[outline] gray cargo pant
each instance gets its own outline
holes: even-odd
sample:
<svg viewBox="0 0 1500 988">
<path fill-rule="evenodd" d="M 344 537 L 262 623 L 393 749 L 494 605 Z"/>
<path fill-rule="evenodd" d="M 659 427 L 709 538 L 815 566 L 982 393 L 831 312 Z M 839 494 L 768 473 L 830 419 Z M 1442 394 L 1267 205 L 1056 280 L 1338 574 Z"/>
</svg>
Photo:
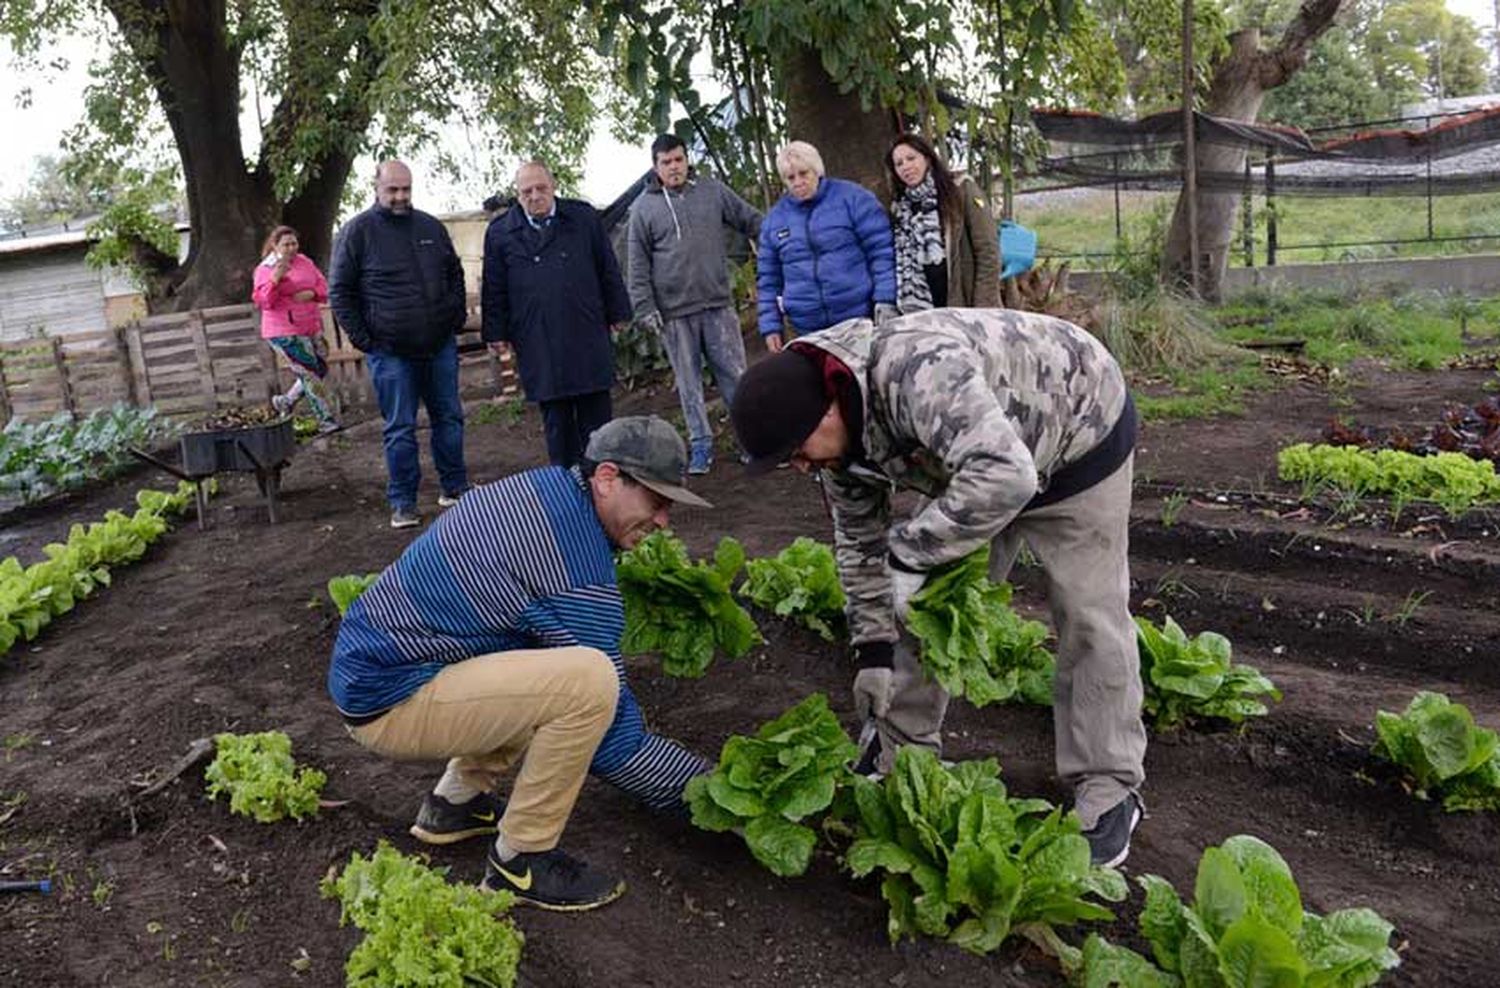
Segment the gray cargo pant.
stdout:
<svg viewBox="0 0 1500 988">
<path fill-rule="evenodd" d="M 736 386 L 746 367 L 746 356 L 737 313 L 732 306 L 722 306 L 666 321 L 662 331 L 663 344 L 674 372 L 675 385 L 689 433 L 690 449 L 700 453 L 712 453 L 713 433 L 705 405 L 702 380 L 703 362 L 705 357 L 726 407 L 731 404 Z"/>
<path fill-rule="evenodd" d="M 1141 717 L 1142 694 L 1136 630 L 1129 612 L 1128 527 L 1133 471 L 1133 456 L 1106 479 L 1072 497 L 1022 514 L 996 538 L 992 546 L 990 578 L 998 583 L 1007 577 L 1023 542 L 1029 546 L 1043 569 L 1051 615 L 1059 637 L 1053 707 L 1057 775 L 1075 791 L 1075 805 L 1084 829 L 1092 829 L 1100 816 L 1143 783 L 1146 736 Z M 921 671 L 915 647 L 897 648 L 894 677 L 895 693 L 888 716 L 876 724 L 882 745 L 878 768 L 890 772 L 896 750 L 903 744 L 918 744 L 940 750 L 942 723 L 949 695 Z"/>
</svg>

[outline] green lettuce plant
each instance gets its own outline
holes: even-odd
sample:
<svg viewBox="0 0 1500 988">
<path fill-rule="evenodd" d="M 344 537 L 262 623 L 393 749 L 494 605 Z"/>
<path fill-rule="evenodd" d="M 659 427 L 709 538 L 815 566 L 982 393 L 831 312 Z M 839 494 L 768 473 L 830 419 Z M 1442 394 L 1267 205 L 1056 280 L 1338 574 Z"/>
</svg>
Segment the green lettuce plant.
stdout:
<svg viewBox="0 0 1500 988">
<path fill-rule="evenodd" d="M 734 600 L 730 587 L 746 561 L 742 546 L 733 538 L 720 539 L 712 562 L 690 562 L 684 544 L 666 531 L 651 534 L 621 556 L 617 564 L 617 578 L 624 605 L 625 629 L 620 648 L 627 654 L 658 653 L 666 674 L 694 678 L 704 675 L 717 650 L 732 658 L 738 658 L 763 639 L 749 614 Z"/>
<path fill-rule="evenodd" d="M 1252 666 L 1232 663 L 1230 640 L 1219 634 L 1207 631 L 1190 638 L 1169 615 L 1159 629 L 1147 618 L 1136 617 L 1141 673 L 1145 694 L 1144 709 L 1158 731 L 1179 728 L 1195 719 L 1217 718 L 1240 724 L 1250 717 L 1267 715 L 1268 707 L 1258 698 L 1267 696 L 1279 702 L 1281 694 L 1269 679 Z"/>
<path fill-rule="evenodd" d="M 1192 905 L 1184 903 L 1172 885 L 1160 876 L 1147 875 L 1137 880 L 1147 893 L 1138 924 L 1161 970 L 1153 972 L 1148 961 L 1134 952 L 1092 937 L 1081 954 L 1073 950 L 1063 956 L 1064 967 L 1073 969 L 1073 981 L 1090 987 L 1185 984 L 1191 988 L 1357 988 L 1377 983 L 1384 972 L 1400 965 L 1399 955 L 1389 946 L 1392 925 L 1368 908 L 1345 909 L 1323 916 L 1304 911 L 1299 890 L 1286 863 L 1275 849 L 1257 838 L 1241 834 L 1205 851 L 1199 862 Z"/>
<path fill-rule="evenodd" d="M 153 408 L 140 408 L 119 403 L 109 408 L 95 410 L 80 418 L 64 412 L 44 420 L 33 422 L 14 418 L 0 430 L 0 497 L 13 496 L 24 502 L 37 501 L 54 493 L 84 486 L 92 481 L 110 476 L 133 461 L 127 452 L 131 446 L 148 448 L 173 434 L 177 427 Z"/>
<path fill-rule="evenodd" d="M 345 972 L 348 988 L 510 988 L 514 985 L 525 937 L 505 915 L 514 903 L 513 895 L 504 891 L 488 892 L 474 886 L 450 884 L 446 879 L 447 868 L 430 868 L 419 859 L 403 855 L 382 840 L 373 856 L 366 858 L 356 851 L 338 877 L 329 876 L 320 883 L 321 896 L 341 903 L 340 927 L 351 923 L 366 934 L 346 962 Z"/>
<path fill-rule="evenodd" d="M 740 594 L 758 606 L 781 617 L 789 617 L 809 628 L 828 641 L 835 641 L 842 626 L 845 598 L 832 549 L 809 537 L 800 537 L 774 557 L 748 560 L 747 578 L 739 590 Z"/>
<path fill-rule="evenodd" d="M 1301 483 L 1308 493 L 1324 489 L 1361 496 L 1388 496 L 1399 505 L 1414 500 L 1433 501 L 1455 517 L 1478 504 L 1500 501 L 1500 479 L 1490 461 L 1475 459 L 1460 453 L 1444 452 L 1428 456 L 1387 449 L 1373 451 L 1347 446 L 1301 444 L 1282 449 L 1278 454 L 1278 473 L 1282 480 Z"/>
<path fill-rule="evenodd" d="M 79 601 L 111 583 L 110 569 L 138 559 L 168 528 L 166 516 L 183 512 L 194 496 L 192 485 L 183 481 L 173 493 L 141 489 L 136 496 L 138 508 L 132 515 L 110 510 L 102 522 L 72 526 L 65 541 L 44 546 L 46 560 L 24 567 L 15 556 L 0 561 L 0 655 L 20 641 L 31 641 L 56 617 L 70 611 Z"/>
<path fill-rule="evenodd" d="M 1051 706 L 1055 662 L 1043 644 L 1049 635 L 1044 624 L 1022 618 L 1009 605 L 1013 589 L 1008 583 L 992 584 L 988 578 L 990 551 L 987 545 L 969 556 L 934 570 L 912 600 L 904 623 L 921 644 L 921 665 L 951 694 L 964 697 L 977 707 L 1017 697 L 1033 703 Z"/>
<path fill-rule="evenodd" d="M 840 785 L 851 778 L 847 765 L 858 753 L 822 694 L 813 694 L 775 719 L 761 726 L 753 737 L 731 736 L 724 744 L 716 771 L 689 781 L 685 794 L 695 825 L 710 831 L 740 831 L 755 858 L 774 873 L 785 877 L 803 874 L 808 866 L 817 839 L 814 830 L 800 822 L 831 807 Z"/>
<path fill-rule="evenodd" d="M 328 580 L 327 589 L 330 597 L 341 615 L 345 615 L 353 601 L 366 591 L 379 577 L 380 573 L 369 573 L 364 575 L 352 574 L 335 577 Z"/>
<path fill-rule="evenodd" d="M 298 769 L 293 759 L 290 737 L 278 730 L 244 735 L 222 733 L 215 736 L 216 756 L 205 771 L 208 795 L 212 798 L 228 793 L 231 812 L 252 817 L 259 823 L 274 823 L 289 816 L 299 821 L 318 814 L 320 793 L 326 781 L 325 773 L 309 766 Z"/>
<path fill-rule="evenodd" d="M 1379 710 L 1376 716 L 1377 741 L 1373 753 L 1400 766 L 1412 779 L 1418 796 L 1439 796 L 1446 811 L 1500 810 L 1500 742 L 1495 731 L 1477 726 L 1469 710 L 1440 693 L 1425 691 L 1419 692 L 1401 715 Z"/>
<path fill-rule="evenodd" d="M 1114 913 L 1090 898 L 1121 902 L 1126 896 L 1125 880 L 1116 870 L 1091 865 L 1089 847 L 1075 814 L 1066 814 L 1041 799 L 1011 799 L 1000 779 L 995 760 L 963 762 L 947 769 L 930 750 L 908 745 L 899 751 L 893 771 L 879 784 L 855 778 L 856 837 L 845 858 L 855 877 L 882 872 L 882 894 L 889 906 L 888 932 L 892 942 L 918 934 L 942 938 L 978 955 L 993 951 L 1012 935 L 1024 936 L 1052 953 L 1063 948 L 1056 928 L 1084 921 L 1111 920 Z"/>
</svg>

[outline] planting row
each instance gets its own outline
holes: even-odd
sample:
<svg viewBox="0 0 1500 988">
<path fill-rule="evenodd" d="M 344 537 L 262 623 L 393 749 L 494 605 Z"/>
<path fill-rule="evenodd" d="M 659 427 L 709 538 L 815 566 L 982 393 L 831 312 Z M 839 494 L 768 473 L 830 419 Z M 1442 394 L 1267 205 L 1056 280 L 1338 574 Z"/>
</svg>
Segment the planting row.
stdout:
<svg viewBox="0 0 1500 988">
<path fill-rule="evenodd" d="M 193 485 L 181 481 L 175 492 L 143 490 L 136 492 L 137 509 L 131 516 L 118 511 L 107 512 L 104 520 L 86 526 L 74 524 L 65 542 L 45 545 L 46 560 L 24 567 L 15 556 L 0 561 L 0 656 L 20 641 L 30 641 L 55 618 L 71 610 L 77 602 L 110 583 L 110 569 L 138 559 L 168 528 L 167 516 L 181 514 L 193 501 Z"/>
<path fill-rule="evenodd" d="M 108 476 L 130 462 L 128 451 L 131 446 L 148 448 L 173 434 L 176 426 L 153 410 L 118 404 L 111 408 L 96 411 L 79 420 L 66 413 L 34 423 L 14 418 L 0 432 L 0 497 L 12 497 L 28 503 Z"/>
</svg>

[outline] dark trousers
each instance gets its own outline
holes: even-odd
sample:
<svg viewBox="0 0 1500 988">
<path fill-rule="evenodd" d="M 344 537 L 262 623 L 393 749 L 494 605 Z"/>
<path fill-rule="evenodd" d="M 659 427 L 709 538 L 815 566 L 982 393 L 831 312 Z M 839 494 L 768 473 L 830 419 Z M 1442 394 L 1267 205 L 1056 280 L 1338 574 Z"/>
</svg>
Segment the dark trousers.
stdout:
<svg viewBox="0 0 1500 988">
<path fill-rule="evenodd" d="M 611 420 L 612 410 L 610 391 L 606 390 L 539 403 L 544 425 L 546 443 L 550 462 L 555 465 L 569 467 L 577 463 L 583 457 L 589 437 L 593 431 Z"/>
</svg>

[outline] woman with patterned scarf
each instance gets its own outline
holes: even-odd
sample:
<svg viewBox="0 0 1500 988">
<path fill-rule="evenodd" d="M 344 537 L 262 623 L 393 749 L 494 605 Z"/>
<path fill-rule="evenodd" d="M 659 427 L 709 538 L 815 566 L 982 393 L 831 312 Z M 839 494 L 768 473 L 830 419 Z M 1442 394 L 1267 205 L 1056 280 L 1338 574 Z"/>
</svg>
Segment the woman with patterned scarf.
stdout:
<svg viewBox="0 0 1500 988">
<path fill-rule="evenodd" d="M 998 232 L 977 186 L 968 178 L 955 179 L 931 145 L 920 136 L 908 134 L 897 139 L 886 158 L 892 184 L 892 209 L 897 285 L 897 306 L 902 314 L 931 308 L 954 307 L 1001 308 Z"/>
</svg>

